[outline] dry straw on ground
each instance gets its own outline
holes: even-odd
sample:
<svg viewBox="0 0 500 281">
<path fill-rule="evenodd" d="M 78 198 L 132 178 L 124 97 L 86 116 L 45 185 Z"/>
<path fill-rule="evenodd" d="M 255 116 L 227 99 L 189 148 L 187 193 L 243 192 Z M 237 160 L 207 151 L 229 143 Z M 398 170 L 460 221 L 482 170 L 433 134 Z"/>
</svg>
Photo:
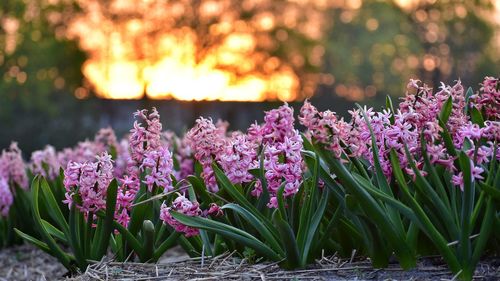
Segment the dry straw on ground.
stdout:
<svg viewBox="0 0 500 281">
<path fill-rule="evenodd" d="M 79 281 L 88 280 L 263 280 L 392 280 L 451 280 L 455 278 L 439 258 L 427 258 L 420 261 L 417 269 L 405 271 L 395 264 L 383 269 L 374 269 L 367 260 L 356 261 L 352 259 L 343 260 L 337 257 L 324 257 L 306 269 L 290 271 L 284 271 L 275 263 L 264 263 L 250 264 L 244 259 L 238 258 L 229 253 L 212 258 L 199 258 L 175 260 L 153 264 L 107 262 L 103 261 L 92 265 L 80 276 L 75 279 Z M 474 279 L 481 280 L 500 280 L 499 259 L 480 263 Z"/>
<path fill-rule="evenodd" d="M 70 280 L 77 281 L 100 280 L 453 280 L 453 276 L 439 258 L 429 258 L 421 259 L 417 268 L 409 271 L 404 271 L 395 263 L 384 269 L 374 269 L 367 260 L 350 259 L 341 259 L 335 256 L 331 257 L 324 257 L 306 269 L 291 271 L 284 271 L 275 263 L 263 263 L 251 264 L 237 257 L 230 252 L 213 258 L 188 258 L 179 251 L 169 251 L 166 257 L 157 264 L 146 264 L 130 262 L 123 263 L 103 260 L 92 265 L 83 273 L 78 276 L 71 278 L 64 277 L 66 270 L 52 257 L 28 245 L 23 245 L 0 250 L 0 281 L 7 280 Z M 480 262 L 475 275 L 475 280 L 500 280 L 500 258 L 491 258 Z"/>
</svg>

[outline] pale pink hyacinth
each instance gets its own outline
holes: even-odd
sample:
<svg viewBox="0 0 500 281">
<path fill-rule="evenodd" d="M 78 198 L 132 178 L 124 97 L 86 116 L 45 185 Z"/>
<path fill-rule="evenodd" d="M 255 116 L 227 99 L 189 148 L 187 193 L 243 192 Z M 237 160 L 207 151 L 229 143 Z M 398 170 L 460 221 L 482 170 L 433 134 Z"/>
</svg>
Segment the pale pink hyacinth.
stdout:
<svg viewBox="0 0 500 281">
<path fill-rule="evenodd" d="M 134 199 L 139 189 L 139 181 L 135 179 L 125 175 L 124 178 L 119 180 L 120 185 L 117 192 L 116 208 L 115 213 L 115 220 L 126 228 L 130 220 L 130 213 Z"/>
<path fill-rule="evenodd" d="M 175 231 L 184 233 L 186 237 L 194 236 L 199 234 L 199 230 L 195 228 L 190 227 L 180 223 L 171 216 L 170 211 L 175 211 L 183 214 L 189 216 L 201 216 L 202 212 L 197 202 L 192 202 L 182 195 L 179 195 L 172 203 L 172 207 L 167 207 L 165 203 L 162 204 L 160 212 L 160 219 L 175 229 Z"/>
<path fill-rule="evenodd" d="M 483 127 L 471 122 L 465 112 L 466 103 L 464 88 L 459 80 L 452 87 L 441 83 L 440 90 L 433 95 L 432 89 L 417 80 L 410 80 L 406 95 L 394 113 L 389 111 L 377 112 L 370 108 L 363 108 L 374 134 L 376 146 L 379 156 L 379 161 L 385 176 L 390 179 L 392 172 L 392 167 L 389 159 L 391 149 L 395 150 L 404 171 L 415 179 L 415 173 L 410 166 L 405 151 L 405 145 L 409 149 L 418 169 L 423 169 L 423 163 L 420 134 L 422 133 L 426 142 L 428 155 L 432 164 L 442 165 L 449 171 L 455 171 L 454 163 L 455 158 L 450 156 L 442 144 L 441 134 L 443 130 L 438 122 L 438 117 L 445 102 L 450 98 L 452 99 L 452 110 L 446 126 L 452 137 L 453 142 L 456 148 L 461 150 L 465 139 L 476 141 L 483 139 L 491 142 L 491 145 L 484 145 L 479 147 L 476 155 L 478 164 L 486 163 L 490 161 L 492 154 L 499 147 L 492 147 L 494 140 L 498 141 L 500 134 L 499 123 L 495 121 L 486 121 Z M 349 156 L 364 158 L 374 165 L 372 142 L 367 123 L 360 109 L 349 111 L 353 120 L 348 124 L 340 126 L 344 131 L 337 129 L 341 123 L 333 114 L 328 112 L 331 122 L 321 124 L 326 112 L 320 112 L 306 100 L 299 116 L 300 121 L 308 130 L 314 141 L 323 143 L 339 158 L 343 151 L 342 143 L 350 152 Z M 475 148 L 466 151 L 471 158 Z M 454 181 L 459 183 L 460 176 L 455 174 Z M 491 93 L 492 80 L 487 84 L 491 87 L 486 90 Z M 424 177 L 426 171 L 420 171 Z M 477 173 L 477 180 L 481 174 Z"/>
<path fill-rule="evenodd" d="M 264 124 L 260 126 L 256 124 L 251 126 L 248 131 L 250 141 L 261 139 L 263 147 L 265 176 L 268 190 L 271 196 L 267 206 L 273 209 L 277 207 L 276 195 L 281 185 L 285 182 L 284 193 L 285 197 L 291 196 L 297 192 L 302 182 L 302 174 L 304 170 L 304 164 L 301 153 L 303 147 L 302 142 L 302 138 L 294 126 L 295 119 L 293 115 L 293 109 L 286 103 L 276 109 L 265 112 Z M 262 192 L 262 185 L 260 181 L 257 181 L 251 193 L 254 196 L 260 196 Z"/>
<path fill-rule="evenodd" d="M 470 98 L 474 106 L 480 110 L 484 110 L 485 115 L 486 119 L 500 121 L 500 78 L 490 77 L 485 77 L 479 92 L 474 95 Z"/>
<path fill-rule="evenodd" d="M 162 189 L 166 192 L 173 190 L 172 181 L 171 176 L 173 172 L 173 164 L 172 155 L 167 147 L 162 146 L 154 150 L 147 151 L 144 155 L 144 158 L 140 169 L 147 172 L 144 183 L 146 183 L 149 191 L 152 191 L 154 185 Z"/>
<path fill-rule="evenodd" d="M 73 162 L 69 162 L 65 171 L 64 172 L 64 179 L 63 183 L 66 190 L 65 199 L 64 201 L 70 208 L 74 205 L 82 212 L 87 215 L 90 211 L 94 213 L 100 210 L 104 210 L 106 206 L 106 201 L 107 189 L 114 177 L 113 174 L 113 166 L 111 156 L 105 152 L 96 157 L 97 162 L 87 162 L 81 163 Z"/>
<path fill-rule="evenodd" d="M 213 161 L 218 154 L 222 152 L 226 138 L 224 133 L 224 129 L 219 128 L 214 125 L 211 119 L 207 119 L 200 117 L 196 122 L 195 126 L 186 133 L 186 139 L 194 154 L 195 159 L 199 161 L 202 166 L 203 170 L 201 174 L 202 177 L 208 190 L 212 192 L 217 192 L 218 188 L 214 174 L 211 166 Z"/>
<path fill-rule="evenodd" d="M 3 217 L 7 217 L 9 213 L 10 208 L 13 203 L 13 196 L 8 183 L 7 179 L 0 176 L 0 219 L 3 215 Z"/>
<path fill-rule="evenodd" d="M 234 133 L 232 137 L 227 141 L 225 146 L 221 153 L 218 155 L 217 159 L 229 180 L 234 184 L 246 183 L 252 181 L 254 177 L 249 171 L 251 169 L 258 168 L 257 155 L 257 150 L 258 148 L 257 144 L 249 140 L 247 136 L 241 133 Z"/>
<path fill-rule="evenodd" d="M 57 155 L 59 163 L 62 167 L 66 166 L 70 161 L 77 162 L 81 162 L 92 161 L 95 159 L 95 155 L 97 155 L 107 150 L 102 144 L 99 144 L 93 141 L 85 140 L 87 141 L 79 142 L 74 148 L 66 148 L 58 152 Z"/>
<path fill-rule="evenodd" d="M 16 142 L 12 142 L 9 149 L 3 150 L 0 156 L 0 176 L 7 180 L 8 183 L 14 183 L 24 190 L 28 190 L 28 177 L 26 171 L 26 165 L 23 160 L 21 151 L 18 147 Z"/>
<path fill-rule="evenodd" d="M 161 137 L 162 125 L 160 122 L 160 116 L 156 108 L 153 108 L 150 114 L 147 109 L 139 110 L 134 113 L 134 117 L 140 120 L 141 122 L 136 120 L 134 123 L 134 128 L 130 131 L 131 133 L 129 137 L 129 143 L 131 154 L 131 158 L 137 165 L 141 164 L 146 153 L 156 149 L 161 146 Z"/>
<path fill-rule="evenodd" d="M 42 150 L 38 150 L 33 152 L 31 156 L 31 160 L 29 166 L 31 170 L 34 175 L 40 175 L 50 180 L 54 180 L 59 174 L 59 170 L 61 167 L 57 155 L 55 148 L 52 146 L 48 145 Z"/>
<path fill-rule="evenodd" d="M 194 173 L 194 163 L 193 154 L 190 146 L 185 136 L 181 138 L 174 133 L 169 131 L 163 133 L 165 145 L 173 148 L 173 158 L 178 162 L 178 167 L 174 166 L 174 170 L 173 174 L 178 181 L 186 178 Z"/>
<path fill-rule="evenodd" d="M 107 150 L 108 150 L 112 147 L 116 147 L 118 143 L 114 130 L 110 127 L 106 127 L 108 128 L 101 128 L 96 134 L 94 138 L 94 142 L 99 145 L 101 145 Z"/>
<path fill-rule="evenodd" d="M 276 196 L 281 185 L 285 182 L 283 196 L 288 197 L 297 193 L 302 181 L 303 165 L 303 161 L 301 153 L 302 145 L 302 139 L 297 131 L 295 131 L 295 135 L 291 137 L 285 137 L 283 141 L 265 147 L 264 154 L 265 158 L 264 161 L 265 177 L 267 181 L 268 190 L 271 196 L 268 207 L 273 208 L 277 208 L 277 203 Z"/>
<path fill-rule="evenodd" d="M 286 102 L 285 104 L 276 109 L 274 109 L 265 112 L 264 123 L 261 127 L 261 131 L 262 139 L 263 144 L 270 144 L 284 141 L 285 137 L 291 138 L 295 135 L 294 122 L 293 109 Z"/>
<path fill-rule="evenodd" d="M 305 126 L 310 134 L 314 139 L 316 141 L 325 145 L 328 150 L 332 151 L 335 157 L 340 157 L 343 152 L 342 143 L 344 141 L 348 138 L 351 128 L 350 124 L 344 121 L 343 118 L 339 119 L 338 118 L 335 113 L 328 110 L 324 112 L 319 111 L 307 100 L 306 100 L 300 111 L 299 120 L 301 124 Z"/>
</svg>

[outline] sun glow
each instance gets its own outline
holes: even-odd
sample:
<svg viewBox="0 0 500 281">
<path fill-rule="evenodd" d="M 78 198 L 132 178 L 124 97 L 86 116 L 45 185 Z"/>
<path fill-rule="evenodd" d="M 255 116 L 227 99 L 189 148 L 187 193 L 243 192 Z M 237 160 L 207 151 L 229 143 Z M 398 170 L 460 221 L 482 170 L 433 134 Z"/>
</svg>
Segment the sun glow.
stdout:
<svg viewBox="0 0 500 281">
<path fill-rule="evenodd" d="M 217 19 L 216 23 L 206 24 L 206 35 L 193 27 L 177 26 L 166 28 L 158 28 L 162 26 L 176 25 L 168 22 L 169 14 L 174 17 L 189 13 L 185 5 L 157 6 L 156 1 L 112 1 L 110 6 L 105 6 L 97 1 L 88 0 L 80 2 L 85 13 L 72 22 L 69 29 L 69 36 L 79 38 L 80 45 L 89 55 L 83 67 L 83 72 L 99 97 L 114 99 L 139 99 L 145 96 L 152 99 L 205 100 L 236 101 L 296 100 L 299 89 L 299 79 L 291 66 L 278 59 L 263 52 L 258 44 L 267 41 L 263 33 L 274 27 L 276 18 L 268 12 L 256 16 L 256 20 L 250 23 L 239 20 L 231 15 L 220 14 L 230 1 L 206 1 L 199 7 L 200 21 Z M 118 20 L 111 15 L 125 15 Z M 166 11 L 168 7 L 168 14 L 163 14 L 159 11 Z M 210 39 L 201 38 L 200 34 Z"/>
</svg>

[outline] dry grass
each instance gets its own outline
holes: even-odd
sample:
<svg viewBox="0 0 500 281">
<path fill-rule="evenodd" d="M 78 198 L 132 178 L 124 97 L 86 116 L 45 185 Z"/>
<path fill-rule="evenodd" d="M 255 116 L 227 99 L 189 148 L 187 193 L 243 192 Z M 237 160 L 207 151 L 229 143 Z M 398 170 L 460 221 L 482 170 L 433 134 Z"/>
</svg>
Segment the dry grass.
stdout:
<svg viewBox="0 0 500 281">
<path fill-rule="evenodd" d="M 86 272 L 75 279 L 79 281 L 96 280 L 234 280 L 362 280 L 454 280 L 453 276 L 439 258 L 427 258 L 420 261 L 417 269 L 405 271 L 395 264 L 383 269 L 374 269 L 366 259 L 357 261 L 353 258 L 345 260 L 335 257 L 324 257 L 313 265 L 301 270 L 287 271 L 283 270 L 275 263 L 264 263 L 250 264 L 244 259 L 236 258 L 231 252 L 212 258 L 196 258 L 165 262 L 161 262 L 157 264 L 125 263 L 103 261 L 89 266 Z M 500 275 L 499 260 L 495 259 L 497 265 L 493 266 L 493 261 L 482 263 L 478 268 L 475 279 L 480 280 L 499 280 Z"/>
<path fill-rule="evenodd" d="M 357 259 L 354 254 L 351 258 L 343 259 L 336 256 L 324 257 L 305 269 L 290 271 L 283 270 L 275 263 L 264 263 L 251 264 L 245 259 L 241 259 L 232 253 L 228 253 L 212 258 L 188 258 L 178 249 L 172 249 L 158 264 L 148 264 L 129 262 L 124 263 L 105 260 L 92 264 L 83 274 L 67 280 L 79 281 L 98 280 L 453 280 L 454 276 L 450 273 L 439 257 L 430 257 L 420 260 L 417 268 L 409 271 L 404 271 L 396 264 L 391 264 L 387 269 L 374 269 L 366 259 Z M 29 245 L 23 245 L 0 250 L 0 281 L 7 280 L 65 280 L 64 275 L 67 271 L 53 258 Z M 477 267 L 475 280 L 500 280 L 500 258 L 491 258 L 481 262 Z"/>
</svg>

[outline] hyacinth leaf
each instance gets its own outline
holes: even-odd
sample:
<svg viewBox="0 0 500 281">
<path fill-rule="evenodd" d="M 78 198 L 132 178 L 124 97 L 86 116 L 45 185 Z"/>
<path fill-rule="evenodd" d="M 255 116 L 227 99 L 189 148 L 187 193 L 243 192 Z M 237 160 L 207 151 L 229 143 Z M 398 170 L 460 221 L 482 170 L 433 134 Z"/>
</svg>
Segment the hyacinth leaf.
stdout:
<svg viewBox="0 0 500 281">
<path fill-rule="evenodd" d="M 281 238 L 282 246 L 285 250 L 286 254 L 285 253 L 286 258 L 282 265 L 285 268 L 291 269 L 305 266 L 304 262 L 300 258 L 299 249 L 296 241 L 294 233 L 290 226 L 283 218 L 279 210 L 275 210 L 272 216 L 274 223 L 280 234 Z"/>
<path fill-rule="evenodd" d="M 343 192 L 344 194 L 343 188 L 333 180 L 331 176 L 320 164 L 318 168 L 319 169 L 318 174 L 319 178 L 321 178 L 325 184 L 326 185 L 328 186 L 336 199 L 336 203 L 341 204 L 339 205 L 344 205 L 344 197 Z M 308 168 L 313 171 L 315 170 L 315 165 L 316 161 L 314 156 L 308 153 L 303 153 L 305 157 L 304 158 L 305 161 Z"/>
<path fill-rule="evenodd" d="M 483 183 L 479 183 L 479 185 L 485 193 L 492 197 L 495 200 L 499 202 L 500 202 L 500 190 L 493 187 L 489 185 Z"/>
<path fill-rule="evenodd" d="M 302 251 L 305 243 L 307 228 L 310 222 L 309 210 L 311 207 L 311 203 L 309 199 L 313 197 L 313 192 L 315 188 L 309 181 L 305 181 L 302 188 L 304 189 L 302 198 L 304 198 L 301 209 L 299 211 L 299 226 L 297 234 L 297 243 L 299 247 L 299 251 Z"/>
<path fill-rule="evenodd" d="M 121 233 L 123 237 L 134 251 L 140 258 L 143 256 L 143 248 L 140 242 L 135 238 L 133 234 L 119 223 L 115 221 L 113 221 L 113 227 Z"/>
<path fill-rule="evenodd" d="M 465 103 L 466 101 L 467 106 L 464 107 L 464 113 L 467 114 L 468 112 L 468 110 L 470 106 L 469 102 L 470 100 L 470 98 L 473 94 L 473 89 L 470 87 L 469 87 L 466 92 L 465 99 Z"/>
<path fill-rule="evenodd" d="M 192 258 L 201 256 L 201 252 L 199 252 L 195 246 L 184 236 L 183 235 L 179 235 L 178 238 L 178 242 L 179 244 L 188 255 Z"/>
<path fill-rule="evenodd" d="M 185 225 L 199 229 L 202 229 L 219 234 L 227 238 L 235 241 L 253 249 L 260 254 L 270 260 L 276 261 L 280 261 L 282 258 L 282 256 L 275 252 L 265 244 L 258 240 L 250 234 L 244 231 L 226 224 L 208 219 L 204 218 L 187 216 L 183 214 L 176 212 L 171 211 L 171 214 L 176 220 Z"/>
<path fill-rule="evenodd" d="M 16 228 L 14 228 L 14 230 L 18 236 L 19 236 L 27 241 L 31 243 L 41 250 L 49 254 L 50 255 L 52 255 L 52 251 L 51 250 L 46 243 L 43 242 L 21 231 Z"/>
<path fill-rule="evenodd" d="M 310 249 L 315 241 L 315 237 L 318 235 L 317 231 L 322 219 L 324 218 L 324 213 L 328 202 L 329 196 L 328 188 L 327 190 L 326 188 L 321 197 L 321 199 L 313 215 L 310 219 L 310 223 L 309 223 L 307 228 L 304 242 L 305 242 L 301 248 L 303 267 L 309 260 Z"/>
<path fill-rule="evenodd" d="M 81 232 L 81 222 L 83 219 L 80 211 L 76 207 L 74 203 L 70 209 L 69 220 L 70 233 L 68 241 L 69 239 L 70 246 L 74 253 L 76 261 L 80 269 L 85 268 L 86 264 L 85 258 L 83 254 L 82 243 L 80 234 Z"/>
<path fill-rule="evenodd" d="M 259 158 L 259 173 L 258 177 L 260 181 L 262 190 L 262 193 L 257 204 L 257 208 L 258 210 L 262 210 L 266 208 L 266 205 L 270 198 L 269 192 L 267 186 L 267 180 L 265 176 L 264 161 L 264 153 L 265 147 L 263 147 Z"/>
<path fill-rule="evenodd" d="M 67 254 L 65 254 L 52 237 L 48 232 L 42 222 L 39 210 L 39 199 L 40 179 L 38 176 L 34 178 L 32 186 L 33 210 L 34 221 L 33 221 L 38 230 L 41 237 L 47 245 L 51 252 L 51 255 L 55 256 L 68 270 L 73 271 L 74 269 L 72 268 L 70 259 Z"/>
<path fill-rule="evenodd" d="M 342 208 L 340 206 L 336 208 L 336 209 L 332 216 L 328 222 L 322 233 L 323 234 L 318 237 L 321 237 L 319 241 L 319 242 L 313 244 L 313 248 L 312 253 L 317 253 L 322 250 L 324 246 L 331 237 L 331 233 L 332 234 L 334 229 L 337 225 L 341 215 Z"/>
<path fill-rule="evenodd" d="M 382 192 L 374 186 L 372 183 L 362 176 L 357 174 L 353 174 L 353 176 L 359 184 L 363 186 L 370 194 L 379 200 L 383 201 L 391 205 L 396 209 L 402 214 L 411 219 L 416 219 L 415 215 L 411 208 L 410 208 L 405 205 L 400 201 Z"/>
<path fill-rule="evenodd" d="M 423 156 L 425 166 L 429 172 L 430 178 L 434 186 L 436 187 L 442 202 L 446 204 L 446 208 L 447 210 L 451 210 L 451 208 L 448 195 L 443 185 L 435 168 L 431 163 L 429 159 L 427 148 L 427 144 L 424 137 L 424 135 L 422 132 L 420 140 L 421 142 L 422 158 Z"/>
<path fill-rule="evenodd" d="M 397 112 L 395 112 L 392 100 L 390 96 L 386 96 L 386 108 L 388 108 L 392 114 L 391 115 L 389 118 L 392 125 L 393 124 L 395 123 L 395 119 L 394 114 Z"/>
<path fill-rule="evenodd" d="M 496 173 L 495 174 L 496 165 L 496 161 L 492 161 L 490 164 L 490 169 L 489 167 L 488 175 L 485 182 L 487 184 L 492 186 L 494 182 L 498 183 L 495 185 L 498 187 L 500 187 L 500 165 L 498 168 Z M 492 160 L 493 159 L 497 159 L 497 154 L 498 150 L 496 148 L 493 152 Z M 493 146 L 495 147 L 499 146 L 497 142 L 494 142 Z"/>
<path fill-rule="evenodd" d="M 211 197 L 203 183 L 198 177 L 192 175 L 187 177 L 188 182 L 190 183 L 194 190 L 196 194 L 196 195 L 200 196 L 200 197 L 202 204 L 208 204 L 213 201 Z"/>
<path fill-rule="evenodd" d="M 176 244 L 177 240 L 181 234 L 175 231 L 170 234 L 166 240 L 161 243 L 159 247 L 158 246 L 154 252 L 152 261 L 158 261 L 158 260 L 167 250 L 171 248 Z"/>
<path fill-rule="evenodd" d="M 276 196 L 278 204 L 278 209 L 282 218 L 285 220 L 288 220 L 288 216 L 286 211 L 284 199 L 283 195 L 286 182 L 284 181 L 279 188 Z"/>
<path fill-rule="evenodd" d="M 453 100 L 452 96 L 450 96 L 443 105 L 441 111 L 439 115 L 439 120 L 440 120 L 445 124 L 447 123 L 452 111 L 453 107 Z"/>
<path fill-rule="evenodd" d="M 472 123 L 479 125 L 481 127 L 485 126 L 484 125 L 484 120 L 482 115 L 480 111 L 475 107 L 471 107 L 470 111 L 470 115 Z"/>
<path fill-rule="evenodd" d="M 301 203 L 302 205 L 302 199 L 304 191 L 304 188 L 299 188 L 298 192 L 294 195 L 292 200 L 290 213 L 289 222 L 291 226 L 294 231 L 298 231 L 300 215 L 300 211 L 302 208 Z"/>
<path fill-rule="evenodd" d="M 47 221 L 43 219 L 42 218 L 42 223 L 46 229 L 49 234 L 61 241 L 65 243 L 67 243 L 67 241 L 64 233 L 51 224 Z"/>
<path fill-rule="evenodd" d="M 64 215 L 63 215 L 48 183 L 43 177 L 41 181 L 42 196 L 46 201 L 48 207 L 47 210 L 52 219 L 54 220 L 65 235 L 69 235 L 69 226 Z"/>
<path fill-rule="evenodd" d="M 143 223 L 142 231 L 143 239 L 143 251 L 142 262 L 150 262 L 154 255 L 154 248 L 155 234 L 154 227 L 153 223 L 149 220 L 145 220 Z"/>
<path fill-rule="evenodd" d="M 493 228 L 494 223 L 495 209 L 495 204 L 491 197 L 486 204 L 485 214 L 482 221 L 481 227 L 479 232 L 479 236 L 476 241 L 474 250 L 470 262 L 471 269 L 475 268 L 481 257 L 483 253 L 489 238 Z"/>
<path fill-rule="evenodd" d="M 451 155 L 449 156 L 455 157 L 457 156 L 457 152 L 453 143 L 452 137 L 447 129 L 446 123 L 443 120 L 439 119 L 439 125 L 442 129 L 442 132 L 441 130 L 440 134 L 443 140 L 448 153 Z M 455 160 L 455 165 L 458 166 L 456 161 Z"/>
<path fill-rule="evenodd" d="M 369 119 L 364 109 L 358 104 L 357 105 L 361 112 L 370 132 L 374 163 L 375 168 L 376 182 L 383 192 L 392 197 L 394 196 L 391 188 L 388 183 L 385 175 L 384 175 L 380 161 L 380 158 L 377 144 L 375 135 Z M 391 207 L 387 207 L 387 211 L 390 219 L 395 227 L 398 228 L 395 230 L 399 233 L 405 233 L 403 223 L 399 214 Z"/>
<path fill-rule="evenodd" d="M 208 235 L 207 231 L 203 230 L 199 230 L 199 232 L 202 242 L 202 247 L 203 247 L 205 252 L 204 253 L 206 256 L 213 257 L 213 246 Z"/>
<path fill-rule="evenodd" d="M 405 152 L 410 165 L 412 169 L 416 176 L 415 184 L 420 192 L 421 195 L 428 197 L 433 207 L 437 210 L 436 214 L 441 218 L 441 223 L 444 224 L 451 237 L 458 238 L 459 232 L 458 226 L 454 224 L 454 222 L 450 207 L 446 205 L 443 201 L 445 201 L 445 198 L 441 198 L 436 192 L 432 186 L 422 175 L 420 171 L 417 167 L 414 160 L 411 155 L 407 146 L 405 144 Z M 393 153 L 397 158 L 396 152 L 391 151 L 391 157 Z"/>
<path fill-rule="evenodd" d="M 251 213 L 247 210 L 240 206 L 233 203 L 228 203 L 221 208 L 224 209 L 228 209 L 232 210 L 237 213 L 242 217 L 251 225 L 258 231 L 274 251 L 282 255 L 285 255 L 277 239 L 273 235 L 271 231 L 257 218 Z"/>
<path fill-rule="evenodd" d="M 151 208 L 151 205 L 147 203 L 143 204 L 139 204 L 134 207 L 131 212 L 130 220 L 128 228 L 130 232 L 134 235 L 138 233 L 142 225 L 142 223 L 146 218 L 148 210 L 152 209 Z M 137 197 L 137 202 L 141 202 L 147 199 L 147 195 L 148 194 L 144 193 L 140 195 L 138 193 Z"/>
<path fill-rule="evenodd" d="M 380 158 L 377 144 L 375 135 L 372 128 L 370 120 L 366 114 L 365 110 L 358 104 L 357 105 L 361 112 L 368 128 L 370 133 L 372 149 L 373 153 L 374 164 L 376 173 L 376 179 L 379 186 L 383 191 L 389 195 L 392 195 L 392 191 L 388 183 L 384 174 L 379 160 Z M 394 212 L 391 212 L 391 217 L 393 217 L 393 221 L 395 222 L 394 216 Z"/>
<path fill-rule="evenodd" d="M 401 188 L 402 192 L 411 208 L 415 212 L 416 220 L 415 217 L 408 217 L 414 220 L 420 226 L 422 230 L 433 242 L 453 272 L 459 272 L 461 268 L 459 262 L 449 247 L 447 242 L 441 234 L 439 233 L 415 198 L 411 195 L 399 163 L 399 159 L 394 151 L 391 151 L 390 155 L 390 159 L 393 169 L 393 173 L 397 181 Z"/>
<path fill-rule="evenodd" d="M 467 263 L 469 258 L 471 254 L 471 243 L 469 237 L 471 233 L 470 217 L 473 211 L 474 197 L 473 183 L 473 179 L 471 173 L 471 161 L 467 155 L 461 150 L 459 157 L 460 167 L 463 174 L 464 189 L 462 193 L 462 200 L 461 217 L 460 215 L 461 223 L 461 228 L 459 246 L 459 256 L 462 262 L 463 263 Z"/>
<path fill-rule="evenodd" d="M 319 189 L 318 185 L 319 163 L 319 156 L 316 155 L 312 171 L 313 173 L 312 180 L 308 186 L 310 187 L 306 189 L 306 198 L 303 203 L 305 207 L 301 209 L 300 223 L 297 238 L 299 249 L 302 255 L 301 260 L 305 263 L 308 259 L 309 251 L 318 227 L 322 219 L 329 195 L 328 191 L 325 191 L 322 195 L 320 202 L 317 204 L 316 200 Z M 313 208 L 317 206 L 317 209 Z"/>
<path fill-rule="evenodd" d="M 110 184 L 107 189 L 107 195 L 105 217 L 104 217 L 102 234 L 96 237 L 98 239 L 94 246 L 92 250 L 92 257 L 95 259 L 99 259 L 105 254 L 109 244 L 109 239 L 114 229 L 113 224 L 114 216 L 115 212 L 117 195 L 118 184 L 115 178 Z"/>
<path fill-rule="evenodd" d="M 362 203 L 363 208 L 368 215 L 373 219 L 378 228 L 386 235 L 387 239 L 393 246 L 397 255 L 400 259 L 401 265 L 404 268 L 410 268 L 415 267 L 416 263 L 413 253 L 413 251 L 406 242 L 405 233 L 398 232 L 394 225 L 387 218 L 386 213 L 372 196 L 354 179 L 352 175 L 338 159 L 332 162 L 332 167 L 333 170 L 342 181 L 343 185 L 347 187 Z"/>
<path fill-rule="evenodd" d="M 243 196 L 229 180 L 222 170 L 215 164 L 213 164 L 212 167 L 217 181 L 220 187 L 222 187 L 236 202 L 247 210 L 264 223 L 268 229 L 272 232 L 275 237 L 278 237 L 278 235 L 272 226 L 272 224 L 258 209 Z"/>
</svg>

